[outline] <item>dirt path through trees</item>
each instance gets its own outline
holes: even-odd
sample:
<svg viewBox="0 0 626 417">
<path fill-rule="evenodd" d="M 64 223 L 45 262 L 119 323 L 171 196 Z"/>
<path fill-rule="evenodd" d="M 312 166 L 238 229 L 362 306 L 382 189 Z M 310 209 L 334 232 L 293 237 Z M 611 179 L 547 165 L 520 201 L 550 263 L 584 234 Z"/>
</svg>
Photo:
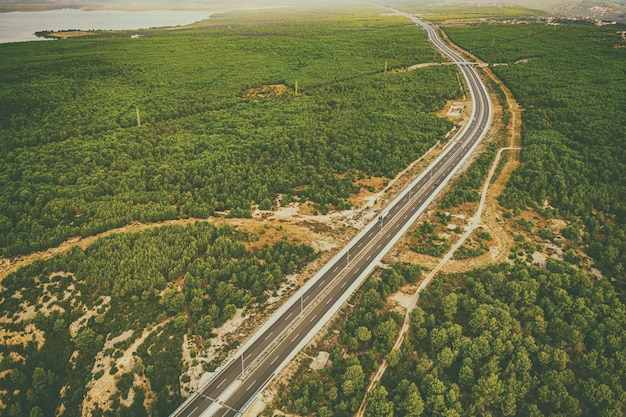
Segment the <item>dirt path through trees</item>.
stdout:
<svg viewBox="0 0 626 417">
<path fill-rule="evenodd" d="M 399 349 L 409 328 L 410 313 L 418 302 L 420 292 L 427 287 L 438 272 L 445 268 L 446 272 L 457 272 L 477 268 L 495 262 L 501 262 L 505 260 L 513 241 L 512 237 L 497 220 L 500 212 L 498 197 L 505 188 L 510 175 L 520 165 L 519 152 L 521 148 L 521 108 L 508 89 L 483 62 L 472 56 L 477 61 L 489 78 L 503 89 L 510 117 L 505 140 L 508 146 L 499 149 L 483 187 L 480 201 L 476 212 L 469 222 L 464 233 L 430 272 L 421 282 L 407 306 L 404 321 L 392 350 Z M 461 261 L 453 261 L 452 257 L 454 253 L 463 243 L 481 224 L 485 225 L 494 237 L 497 248 L 479 257 Z M 370 381 L 356 417 L 364 417 L 367 395 L 381 379 L 387 368 L 386 360 L 383 361 Z M 503 151 L 513 151 L 510 158 L 504 163 L 496 181 L 490 182 L 499 164 Z M 501 117 L 504 109 L 499 109 L 495 117 Z M 451 41 L 446 36 L 446 40 L 452 45 Z M 452 262 L 457 265 L 449 267 Z"/>
</svg>

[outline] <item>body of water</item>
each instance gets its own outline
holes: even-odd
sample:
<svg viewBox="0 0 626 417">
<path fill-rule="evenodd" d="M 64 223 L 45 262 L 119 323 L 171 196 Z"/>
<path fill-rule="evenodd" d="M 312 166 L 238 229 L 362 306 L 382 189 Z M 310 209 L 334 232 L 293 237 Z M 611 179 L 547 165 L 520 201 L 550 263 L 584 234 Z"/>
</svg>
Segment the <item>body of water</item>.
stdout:
<svg viewBox="0 0 626 417">
<path fill-rule="evenodd" d="M 161 10 L 141 11 L 97 10 L 89 11 L 78 9 L 60 9 L 55 10 L 28 12 L 14 12 L 0 13 L 0 43 L 28 41 L 42 39 L 35 36 L 34 32 L 47 30 L 54 31 L 74 29 L 85 30 L 129 30 L 145 28 L 187 25 L 210 17 L 211 12 L 193 11 L 181 11 Z"/>
</svg>

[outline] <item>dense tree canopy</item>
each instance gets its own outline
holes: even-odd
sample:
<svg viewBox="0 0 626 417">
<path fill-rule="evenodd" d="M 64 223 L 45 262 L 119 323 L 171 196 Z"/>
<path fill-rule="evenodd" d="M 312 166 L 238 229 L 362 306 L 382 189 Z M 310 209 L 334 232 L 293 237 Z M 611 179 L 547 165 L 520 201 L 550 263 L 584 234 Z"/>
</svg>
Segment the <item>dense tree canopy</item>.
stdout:
<svg viewBox="0 0 626 417">
<path fill-rule="evenodd" d="M 460 93 L 454 68 L 427 68 L 412 72 L 383 72 L 386 61 L 389 70 L 439 58 L 421 31 L 401 17 L 363 15 L 363 19 L 325 18 L 267 24 L 224 25 L 208 29 L 154 32 L 141 39 L 104 38 L 0 45 L 0 189 L 0 255 L 12 256 L 54 246 L 70 236 L 91 235 L 135 221 L 147 222 L 184 217 L 206 217 L 225 210 L 235 217 L 249 216 L 252 205 L 271 209 L 278 195 L 284 195 L 282 203 L 307 199 L 323 206 L 346 207 L 358 175 L 394 176 L 450 130 L 451 123 L 433 113 Z"/>
<path fill-rule="evenodd" d="M 513 173 L 507 188 L 500 201 L 511 208 L 534 205 L 547 216 L 558 214 L 567 216 L 575 221 L 580 218 L 584 225 L 583 242 L 604 273 L 623 280 L 626 275 L 626 178 L 623 174 L 626 169 L 626 44 L 620 34 L 623 26 L 608 26 L 600 27 L 577 25 L 550 26 L 544 25 L 482 25 L 468 28 L 449 28 L 448 32 L 455 41 L 490 63 L 510 63 L 506 66 L 494 66 L 493 70 L 508 86 L 524 109 L 522 167 Z M 554 208 L 542 209 L 548 204 Z"/>
<path fill-rule="evenodd" d="M 402 410 L 407 399 L 405 389 L 410 383 L 413 388 L 416 404 L 421 397 L 425 405 L 424 416 L 455 415 L 531 416 L 552 415 L 585 416 L 622 416 L 626 410 L 625 391 L 626 309 L 610 283 L 582 273 L 559 261 L 549 260 L 546 269 L 524 266 L 496 265 L 469 273 L 442 277 L 433 283 L 423 295 L 420 305 L 411 315 L 411 337 L 401 350 L 401 357 L 393 372 L 387 372 L 382 381 L 396 410 Z"/>
</svg>

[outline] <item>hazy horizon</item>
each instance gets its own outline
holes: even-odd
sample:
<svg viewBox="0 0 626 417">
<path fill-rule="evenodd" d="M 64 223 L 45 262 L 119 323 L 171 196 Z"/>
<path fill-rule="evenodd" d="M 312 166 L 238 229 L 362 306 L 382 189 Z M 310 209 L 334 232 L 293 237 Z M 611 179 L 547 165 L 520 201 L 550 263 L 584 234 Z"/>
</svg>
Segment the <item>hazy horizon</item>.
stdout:
<svg viewBox="0 0 626 417">
<path fill-rule="evenodd" d="M 136 0 L 132 1 L 114 0 L 0 0 L 0 12 L 21 10 L 23 11 L 75 7 L 130 10 L 141 9 L 193 9 L 230 10 L 255 8 L 296 7 L 302 6 L 320 8 L 343 7 L 347 6 L 372 4 L 377 2 L 346 0 L 317 0 L 313 2 L 309 0 L 209 0 Z M 516 6 L 543 11 L 550 14 L 566 16 L 588 16 L 602 19 L 617 18 L 624 20 L 626 8 L 626 0 L 603 1 L 599 0 L 579 0 L 575 1 L 561 0 L 501 0 L 491 3 L 477 3 L 465 0 L 384 0 L 380 4 L 399 7 L 428 7 L 439 6 L 470 5 L 479 7 L 506 6 Z"/>
</svg>

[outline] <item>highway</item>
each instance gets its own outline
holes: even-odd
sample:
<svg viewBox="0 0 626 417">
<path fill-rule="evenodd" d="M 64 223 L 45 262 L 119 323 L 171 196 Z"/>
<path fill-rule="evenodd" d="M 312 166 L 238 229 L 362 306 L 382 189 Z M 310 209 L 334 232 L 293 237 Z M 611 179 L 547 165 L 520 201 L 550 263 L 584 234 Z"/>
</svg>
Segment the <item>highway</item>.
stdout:
<svg viewBox="0 0 626 417">
<path fill-rule="evenodd" d="M 245 344 L 240 347 L 239 352 L 220 368 L 208 382 L 186 400 L 171 416 L 176 417 L 226 417 L 241 415 L 278 372 L 304 347 L 360 285 L 386 253 L 442 189 L 469 156 L 490 127 L 492 109 L 488 94 L 473 65 L 451 50 L 439 39 L 435 30 L 425 22 L 413 16 L 402 13 L 427 32 L 430 42 L 440 51 L 458 65 L 466 81 L 473 103 L 470 119 L 438 158 L 386 208 L 384 216 L 373 221 L 278 310 L 270 318 Z"/>
</svg>

